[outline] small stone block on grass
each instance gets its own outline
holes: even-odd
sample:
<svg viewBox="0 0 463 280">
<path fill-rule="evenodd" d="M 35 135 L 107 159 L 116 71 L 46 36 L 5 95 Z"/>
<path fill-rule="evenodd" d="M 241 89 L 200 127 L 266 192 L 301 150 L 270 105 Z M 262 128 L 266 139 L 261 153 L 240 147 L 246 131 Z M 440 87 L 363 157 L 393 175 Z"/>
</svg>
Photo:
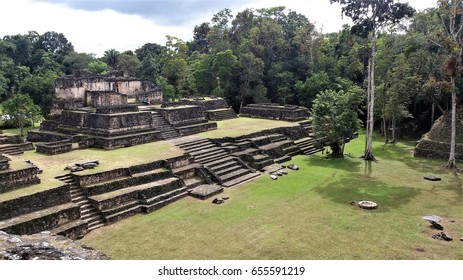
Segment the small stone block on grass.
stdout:
<svg viewBox="0 0 463 280">
<path fill-rule="evenodd" d="M 204 200 L 217 194 L 223 192 L 223 187 L 218 185 L 212 184 L 204 184 L 206 185 L 201 185 L 195 188 L 194 188 L 190 191 L 190 195 L 197 198 Z"/>
<path fill-rule="evenodd" d="M 425 178 L 423 179 L 430 181 L 441 181 L 441 178 L 433 175 L 428 175 L 423 177 Z"/>
</svg>

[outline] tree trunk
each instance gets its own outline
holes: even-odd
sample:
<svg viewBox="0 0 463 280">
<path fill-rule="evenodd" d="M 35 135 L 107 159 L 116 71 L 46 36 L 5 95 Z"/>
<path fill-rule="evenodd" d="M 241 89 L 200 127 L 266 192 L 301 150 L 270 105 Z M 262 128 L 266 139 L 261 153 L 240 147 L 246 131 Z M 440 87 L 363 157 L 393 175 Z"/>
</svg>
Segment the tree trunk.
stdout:
<svg viewBox="0 0 463 280">
<path fill-rule="evenodd" d="M 336 142 L 331 144 L 330 145 L 332 151 L 331 156 L 333 158 L 342 158 L 343 156 L 342 148 L 340 144 L 341 143 Z"/>
<path fill-rule="evenodd" d="M 368 62 L 368 67 L 367 90 L 367 111 L 366 126 L 365 145 L 364 154 L 363 158 L 367 154 L 368 140 L 368 135 L 370 124 L 369 120 L 370 118 L 370 100 L 371 94 L 370 96 L 371 84 L 371 56 Z"/>
<path fill-rule="evenodd" d="M 375 88 L 375 64 L 376 42 L 376 32 L 374 29 L 372 32 L 371 62 L 370 69 L 370 76 L 369 74 L 370 79 L 369 83 L 370 89 L 369 97 L 368 112 L 369 110 L 368 117 L 368 121 L 367 142 L 366 151 L 364 157 L 365 160 L 376 161 L 375 157 L 374 157 L 372 149 L 374 120 L 374 110 Z"/>
<path fill-rule="evenodd" d="M 239 110 L 239 115 L 241 115 L 241 111 L 243 106 L 244 94 L 241 95 L 241 100 Z"/>
<path fill-rule="evenodd" d="M 396 119 L 394 116 L 392 119 L 392 139 L 391 143 L 396 143 Z"/>
<path fill-rule="evenodd" d="M 456 141 L 456 110 L 457 100 L 455 84 L 455 77 L 451 76 L 452 96 L 452 110 L 451 131 L 451 136 L 450 151 L 448 163 L 447 162 L 446 168 L 450 170 L 455 169 L 457 168 L 456 163 L 455 157 Z"/>
<path fill-rule="evenodd" d="M 387 123 L 386 118 L 383 113 L 382 120 L 382 130 L 384 138 L 384 143 L 387 144 L 388 144 L 389 140 L 388 142 L 387 126 Z"/>
<path fill-rule="evenodd" d="M 435 102 L 433 102 L 432 105 L 431 120 L 431 126 L 432 126 L 434 122 L 435 112 Z"/>
</svg>

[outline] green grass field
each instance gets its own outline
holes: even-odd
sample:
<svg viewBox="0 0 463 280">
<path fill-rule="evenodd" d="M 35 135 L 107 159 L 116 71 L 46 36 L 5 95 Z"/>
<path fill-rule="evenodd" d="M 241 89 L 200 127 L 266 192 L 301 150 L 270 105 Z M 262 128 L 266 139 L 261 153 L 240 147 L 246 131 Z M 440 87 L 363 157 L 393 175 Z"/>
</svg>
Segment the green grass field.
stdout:
<svg viewBox="0 0 463 280">
<path fill-rule="evenodd" d="M 441 168 L 446 162 L 412 158 L 414 141 L 404 141 L 394 145 L 383 146 L 379 138 L 375 143 L 375 154 L 380 162 L 375 163 L 365 162 L 359 158 L 363 150 L 364 139 L 363 135 L 346 146 L 346 159 L 327 159 L 321 154 L 310 156 L 298 156 L 291 160 L 302 168 L 274 181 L 266 174 L 252 182 L 227 190 L 221 195 L 231 197 L 223 205 L 213 205 L 210 200 L 203 201 L 187 197 L 150 214 L 141 214 L 89 233 L 81 242 L 104 252 L 114 259 L 219 259 L 378 259 L 463 259 L 463 242 L 458 240 L 463 237 L 463 180 L 460 174 L 446 173 Z M 439 231 L 431 229 L 422 216 L 431 214 L 442 216 L 445 229 L 455 240 L 450 242 L 435 240 L 430 237 Z M 377 210 L 365 210 L 347 203 L 347 201 L 373 200 L 380 205 Z M 427 173 L 442 176 L 442 182 L 430 182 L 422 179 Z"/>
</svg>

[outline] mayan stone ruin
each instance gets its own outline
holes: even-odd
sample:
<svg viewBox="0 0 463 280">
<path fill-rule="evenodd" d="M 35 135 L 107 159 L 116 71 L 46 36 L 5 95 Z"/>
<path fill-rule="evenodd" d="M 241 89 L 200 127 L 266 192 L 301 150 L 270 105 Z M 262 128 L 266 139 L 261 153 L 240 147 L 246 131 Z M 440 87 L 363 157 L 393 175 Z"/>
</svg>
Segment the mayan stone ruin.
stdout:
<svg viewBox="0 0 463 280">
<path fill-rule="evenodd" d="M 45 231 L 75 239 L 83 237 L 90 231 L 140 213 L 149 213 L 186 196 L 205 199 L 220 193 L 226 188 L 237 186 L 262 175 L 267 167 L 289 161 L 294 155 L 309 154 L 320 151 L 310 136 L 312 132 L 307 109 L 299 106 L 264 104 L 247 105 L 245 115 L 254 117 L 287 120 L 301 123 L 292 126 L 270 129 L 240 136 L 212 139 L 196 137 L 192 134 L 217 129 L 216 121 L 239 118 L 224 99 L 214 97 L 186 98 L 173 102 L 162 101 L 162 91 L 148 82 L 136 80 L 117 72 L 106 75 L 93 75 L 83 72 L 70 76 L 65 76 L 56 80 L 56 94 L 50 118 L 42 122 L 39 130 L 29 131 L 26 143 L 19 137 L 1 135 L 0 140 L 5 154 L 17 155 L 34 148 L 35 143 L 36 152 L 52 156 L 73 151 L 77 149 L 98 148 L 109 150 L 162 140 L 167 140 L 182 151 L 182 155 L 151 161 L 147 158 L 145 163 L 128 165 L 124 167 L 83 172 L 79 166 L 89 166 L 93 169 L 100 164 L 98 160 L 68 163 L 62 174 L 54 177 L 54 187 L 41 187 L 39 168 L 31 163 L 0 156 L 0 193 L 6 193 L 33 185 L 40 186 L 22 195 L 0 200 L 0 230 L 12 234 L 34 234 Z"/>
</svg>

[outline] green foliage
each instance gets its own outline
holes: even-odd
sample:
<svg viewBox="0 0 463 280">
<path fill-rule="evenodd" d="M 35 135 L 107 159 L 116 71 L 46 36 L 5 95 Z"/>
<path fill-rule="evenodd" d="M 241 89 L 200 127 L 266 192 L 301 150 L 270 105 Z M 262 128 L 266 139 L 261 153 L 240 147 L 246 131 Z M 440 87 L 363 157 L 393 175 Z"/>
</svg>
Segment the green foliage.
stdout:
<svg viewBox="0 0 463 280">
<path fill-rule="evenodd" d="M 34 103 L 39 105 L 44 116 L 47 116 L 50 111 L 55 92 L 54 83 L 55 79 L 62 75 L 50 70 L 45 71 L 45 72 L 30 76 L 21 81 L 20 88 L 20 92 L 29 94 L 28 95 L 32 98 Z"/>
<path fill-rule="evenodd" d="M 95 61 L 94 55 L 83 53 L 78 53 L 74 51 L 73 51 L 68 54 L 68 55 L 64 57 L 63 63 L 64 69 L 65 74 L 72 74 L 75 70 L 79 70 L 86 69 L 90 62 Z"/>
<path fill-rule="evenodd" d="M 117 69 L 117 68 L 119 61 L 120 52 L 114 49 L 109 49 L 105 51 L 103 57 L 103 61 L 106 62 L 109 67 L 114 70 Z"/>
<path fill-rule="evenodd" d="M 362 101 L 363 90 L 357 86 L 353 86 L 346 92 L 342 91 L 326 90 L 319 93 L 314 101 L 312 109 L 312 113 L 314 134 L 322 143 L 330 145 L 333 152 L 332 156 L 337 157 L 343 157 L 344 145 L 348 140 L 353 138 L 354 133 L 358 131 L 359 127 L 359 122 L 357 114 L 358 108 Z"/>
<path fill-rule="evenodd" d="M 29 95 L 25 94 L 16 94 L 11 98 L 1 104 L 2 110 L 4 114 L 9 115 L 12 121 L 20 130 L 20 135 L 23 136 L 23 130 L 26 125 L 31 125 L 36 122 L 40 121 L 42 117 L 41 114 L 40 107 L 34 104 L 33 100 Z"/>
<path fill-rule="evenodd" d="M 110 69 L 109 66 L 103 61 L 98 59 L 88 63 L 87 68 L 90 72 L 97 74 L 104 74 L 108 73 Z"/>
<path fill-rule="evenodd" d="M 130 76 L 134 77 L 138 76 L 139 69 L 141 65 L 141 63 L 137 57 L 136 55 L 123 53 L 119 55 L 118 60 L 117 69 L 120 70 L 126 71 Z"/>
</svg>

